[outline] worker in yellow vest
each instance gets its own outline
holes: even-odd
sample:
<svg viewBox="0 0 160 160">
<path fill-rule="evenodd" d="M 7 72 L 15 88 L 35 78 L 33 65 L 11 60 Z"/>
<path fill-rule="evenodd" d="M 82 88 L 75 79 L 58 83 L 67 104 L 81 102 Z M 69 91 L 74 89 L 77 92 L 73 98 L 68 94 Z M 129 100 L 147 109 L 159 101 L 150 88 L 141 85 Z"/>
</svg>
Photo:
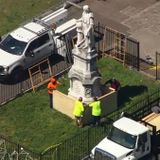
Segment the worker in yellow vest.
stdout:
<svg viewBox="0 0 160 160">
<path fill-rule="evenodd" d="M 88 107 L 92 107 L 92 124 L 95 125 L 99 125 L 100 124 L 101 112 L 101 102 L 96 98 L 98 97 L 94 97 L 94 101 L 88 105 L 90 106 Z"/>
<path fill-rule="evenodd" d="M 76 100 L 74 108 L 73 114 L 75 117 L 76 122 L 77 126 L 82 127 L 83 127 L 82 119 L 84 111 L 84 108 L 82 100 L 83 102 L 83 98 L 81 97 L 77 100 Z"/>
</svg>

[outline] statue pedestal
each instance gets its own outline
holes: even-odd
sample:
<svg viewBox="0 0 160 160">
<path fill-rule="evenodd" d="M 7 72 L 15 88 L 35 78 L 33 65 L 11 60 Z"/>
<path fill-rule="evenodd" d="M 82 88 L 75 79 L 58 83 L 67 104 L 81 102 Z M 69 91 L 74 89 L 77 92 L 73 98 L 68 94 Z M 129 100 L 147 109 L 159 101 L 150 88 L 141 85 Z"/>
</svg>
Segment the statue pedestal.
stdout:
<svg viewBox="0 0 160 160">
<path fill-rule="evenodd" d="M 97 69 L 96 64 L 97 58 L 97 54 L 96 50 L 91 50 L 89 53 L 88 50 L 83 48 L 80 49 L 76 47 L 73 49 L 73 53 L 74 63 L 71 68 L 68 74 L 68 76 L 70 80 L 70 86 L 68 94 L 76 98 L 83 97 L 83 101 L 87 103 L 91 102 L 95 96 L 99 96 L 98 97 L 102 95 L 100 80 L 101 80 L 101 77 Z"/>
</svg>

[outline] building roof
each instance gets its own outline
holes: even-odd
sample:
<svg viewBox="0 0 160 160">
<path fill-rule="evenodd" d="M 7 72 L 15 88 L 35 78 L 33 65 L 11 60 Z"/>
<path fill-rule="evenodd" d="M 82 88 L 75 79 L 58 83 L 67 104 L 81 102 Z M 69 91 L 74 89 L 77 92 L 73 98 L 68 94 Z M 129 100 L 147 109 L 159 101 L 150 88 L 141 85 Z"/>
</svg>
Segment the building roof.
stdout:
<svg viewBox="0 0 160 160">
<path fill-rule="evenodd" d="M 123 131 L 128 133 L 132 135 L 138 135 L 143 133 L 149 130 L 148 128 L 141 124 L 140 123 L 128 118 L 124 117 L 121 118 L 115 122 L 114 123 L 113 125 L 117 128 L 123 130 Z"/>
</svg>

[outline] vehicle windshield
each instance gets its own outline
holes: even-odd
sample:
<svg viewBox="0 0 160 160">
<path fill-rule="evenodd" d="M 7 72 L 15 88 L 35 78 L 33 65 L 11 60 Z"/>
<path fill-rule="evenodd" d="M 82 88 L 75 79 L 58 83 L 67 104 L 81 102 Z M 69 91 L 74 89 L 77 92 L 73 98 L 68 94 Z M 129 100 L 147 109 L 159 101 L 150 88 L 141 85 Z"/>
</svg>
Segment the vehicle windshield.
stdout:
<svg viewBox="0 0 160 160">
<path fill-rule="evenodd" d="M 15 55 L 21 55 L 23 52 L 27 44 L 26 42 L 20 41 L 14 38 L 10 35 L 8 35 L 0 44 L 0 48 L 6 51 L 7 52 L 8 52 Z"/>
<path fill-rule="evenodd" d="M 108 139 L 113 141 L 127 148 L 132 149 L 135 147 L 137 136 L 132 135 L 125 132 L 113 126 L 110 133 L 109 132 Z"/>
</svg>

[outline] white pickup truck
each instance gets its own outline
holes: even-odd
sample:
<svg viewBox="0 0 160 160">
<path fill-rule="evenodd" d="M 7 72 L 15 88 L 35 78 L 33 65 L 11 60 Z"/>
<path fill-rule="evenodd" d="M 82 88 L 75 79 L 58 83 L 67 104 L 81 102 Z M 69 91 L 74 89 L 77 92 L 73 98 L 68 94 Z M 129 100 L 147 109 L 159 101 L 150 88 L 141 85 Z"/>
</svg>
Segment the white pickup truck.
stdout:
<svg viewBox="0 0 160 160">
<path fill-rule="evenodd" d="M 156 113 L 152 113 L 147 116 L 143 118 L 141 122 L 138 122 L 129 118 L 125 117 L 123 117 L 118 120 L 114 122 L 110 132 L 108 136 L 105 138 L 97 145 L 92 149 L 90 157 L 95 160 L 132 160 L 147 159 L 146 156 L 148 157 L 157 150 L 157 146 L 158 138 L 160 135 L 160 114 Z"/>
<path fill-rule="evenodd" d="M 17 81 L 20 79 L 22 72 L 37 63 L 53 54 L 59 54 L 66 57 L 67 50 L 65 40 L 65 35 L 72 37 L 75 36 L 76 20 L 72 19 L 66 21 L 68 14 L 68 10 L 64 8 L 61 8 L 54 12 L 53 12 L 46 16 L 40 19 L 36 19 L 18 28 L 11 32 L 1 40 L 0 45 L 0 81 L 10 77 L 12 81 Z"/>
</svg>

